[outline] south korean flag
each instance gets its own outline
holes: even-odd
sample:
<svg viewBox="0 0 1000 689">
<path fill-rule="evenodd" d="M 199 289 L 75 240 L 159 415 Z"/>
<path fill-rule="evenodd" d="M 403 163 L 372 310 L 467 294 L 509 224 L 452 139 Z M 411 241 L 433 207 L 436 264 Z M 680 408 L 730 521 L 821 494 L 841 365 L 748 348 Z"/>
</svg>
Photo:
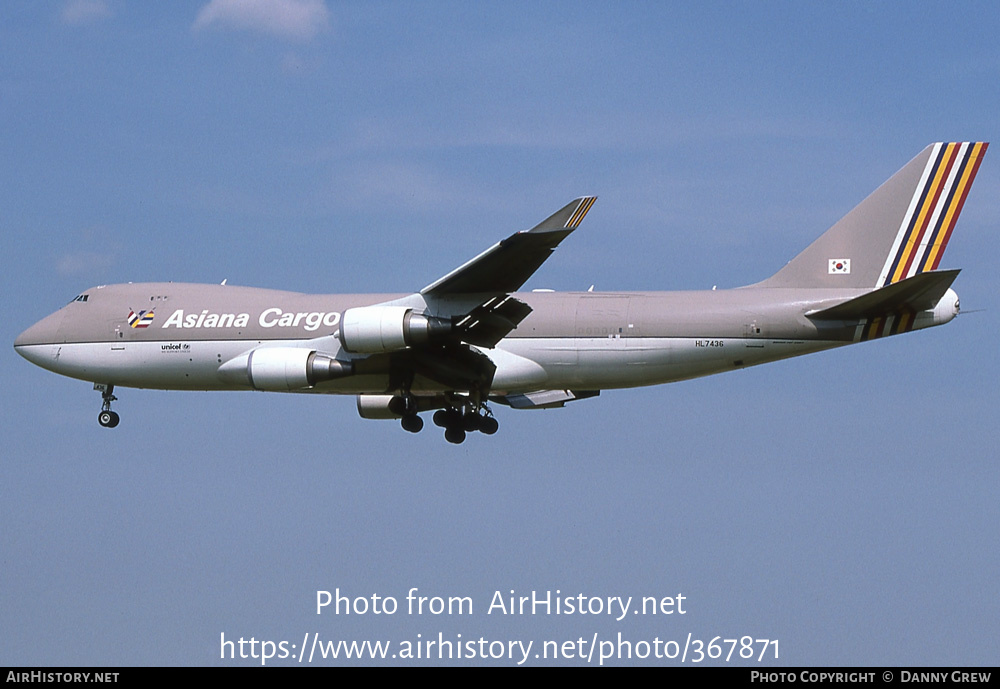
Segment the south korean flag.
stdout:
<svg viewBox="0 0 1000 689">
<path fill-rule="evenodd" d="M 850 266 L 851 262 L 849 258 L 843 258 L 841 259 L 829 259 L 828 270 L 828 274 L 850 274 L 851 271 Z"/>
</svg>

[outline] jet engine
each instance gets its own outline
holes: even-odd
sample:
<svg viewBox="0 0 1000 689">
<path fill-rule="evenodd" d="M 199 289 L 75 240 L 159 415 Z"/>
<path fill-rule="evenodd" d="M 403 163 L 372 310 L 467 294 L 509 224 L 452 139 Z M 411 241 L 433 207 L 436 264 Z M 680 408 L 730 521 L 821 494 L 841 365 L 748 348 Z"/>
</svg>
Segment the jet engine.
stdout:
<svg viewBox="0 0 1000 689">
<path fill-rule="evenodd" d="M 447 401 L 443 395 L 412 397 L 407 401 L 402 395 L 378 394 L 359 394 L 357 398 L 357 407 L 359 415 L 366 419 L 395 419 L 422 412 L 447 406 Z"/>
<path fill-rule="evenodd" d="M 447 319 L 415 313 L 412 308 L 400 306 L 370 306 L 353 308 L 344 312 L 341 324 L 341 340 L 345 350 L 355 353 L 378 353 L 395 351 L 411 346 L 425 345 L 443 340 L 453 331 L 451 321 Z"/>
<path fill-rule="evenodd" d="M 285 392 L 310 387 L 320 382 L 343 377 L 353 374 L 353 363 L 336 359 L 309 349 L 288 347 L 266 347 L 256 349 L 223 364 L 219 369 L 220 376 L 231 382 L 251 385 L 254 389 Z"/>
<path fill-rule="evenodd" d="M 357 396 L 357 407 L 359 415 L 363 418 L 368 419 L 394 419 L 402 417 L 401 403 L 401 398 L 395 395 L 363 394 Z"/>
</svg>

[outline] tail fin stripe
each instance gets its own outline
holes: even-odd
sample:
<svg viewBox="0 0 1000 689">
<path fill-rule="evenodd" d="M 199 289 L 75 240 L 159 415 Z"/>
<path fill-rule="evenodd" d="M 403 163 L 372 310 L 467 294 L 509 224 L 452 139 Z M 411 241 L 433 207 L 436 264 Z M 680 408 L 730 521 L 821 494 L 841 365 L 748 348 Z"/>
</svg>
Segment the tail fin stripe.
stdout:
<svg viewBox="0 0 1000 689">
<path fill-rule="evenodd" d="M 926 228 L 926 222 L 939 197 L 942 181 L 945 176 L 945 168 L 950 166 L 954 150 L 954 144 L 948 144 L 940 148 L 935 156 L 929 161 L 928 180 L 922 188 L 918 187 L 917 194 L 919 198 L 915 213 L 904 223 L 906 227 L 902 242 L 884 282 L 882 286 L 900 281 L 912 259 L 914 248 L 919 246 L 919 239 Z"/>
<path fill-rule="evenodd" d="M 955 171 L 955 182 L 951 184 L 947 195 L 940 205 L 940 211 L 937 215 L 932 230 L 926 236 L 920 251 L 920 262 L 909 272 L 923 272 L 933 261 L 934 256 L 939 253 L 941 240 L 954 220 L 954 204 L 962 195 L 962 191 L 971 159 L 972 148 L 970 144 Z"/>
<path fill-rule="evenodd" d="M 935 243 L 927 257 L 923 270 L 936 270 L 949 240 L 957 219 L 963 207 L 966 198 L 977 173 L 988 143 L 980 142 L 975 144 L 964 162 L 964 170 L 957 193 L 953 194 L 956 200 L 951 203 L 946 221 L 943 226 L 944 230 L 939 237 L 935 238 Z"/>
<path fill-rule="evenodd" d="M 915 230 L 909 237 L 907 255 L 895 272 L 893 282 L 912 276 L 911 267 L 920 264 L 927 246 L 927 240 L 941 214 L 942 206 L 942 198 L 948 198 L 948 192 L 954 185 L 953 171 L 958 171 L 954 164 L 962 144 L 948 144 L 945 149 L 943 164 L 939 166 L 933 187 L 933 192 L 925 203 Z"/>
<path fill-rule="evenodd" d="M 914 275 L 937 268 L 988 144 L 980 142 L 937 144 L 903 222 L 882 275 L 876 286 L 880 287 L 898 282 Z"/>
<path fill-rule="evenodd" d="M 917 209 L 923 204 L 932 174 L 936 168 L 942 153 L 942 144 L 936 143 L 933 148 L 910 203 L 902 221 L 880 276 L 875 287 L 885 286 L 889 282 L 889 278 L 894 272 L 900 258 L 906 247 L 906 239 L 909 235 L 916 221 Z"/>
</svg>

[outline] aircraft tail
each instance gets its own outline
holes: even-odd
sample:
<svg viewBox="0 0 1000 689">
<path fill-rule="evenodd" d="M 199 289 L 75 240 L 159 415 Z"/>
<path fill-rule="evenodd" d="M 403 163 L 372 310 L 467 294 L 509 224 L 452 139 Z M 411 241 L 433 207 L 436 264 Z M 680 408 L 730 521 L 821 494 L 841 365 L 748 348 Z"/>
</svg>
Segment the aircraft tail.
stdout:
<svg viewBox="0 0 1000 689">
<path fill-rule="evenodd" d="M 982 141 L 931 144 L 773 276 L 754 286 L 763 287 L 822 287 L 881 288 L 937 268 L 988 145 Z"/>
</svg>

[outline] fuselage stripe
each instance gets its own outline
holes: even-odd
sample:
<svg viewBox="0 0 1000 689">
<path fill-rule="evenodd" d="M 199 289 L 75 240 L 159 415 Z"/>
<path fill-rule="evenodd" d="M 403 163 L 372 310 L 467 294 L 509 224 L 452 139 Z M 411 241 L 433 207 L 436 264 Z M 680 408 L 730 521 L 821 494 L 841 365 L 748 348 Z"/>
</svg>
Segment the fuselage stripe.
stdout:
<svg viewBox="0 0 1000 689">
<path fill-rule="evenodd" d="M 879 330 L 884 321 L 883 317 L 875 317 L 869 321 L 864 334 L 862 337 L 862 341 L 866 341 L 878 337 Z"/>
<path fill-rule="evenodd" d="M 902 319 L 903 323 L 904 323 L 899 332 L 910 332 L 912 329 L 915 321 L 916 313 L 913 311 L 908 311 L 903 314 Z"/>
<path fill-rule="evenodd" d="M 912 322 L 912 312 L 907 311 L 895 315 L 895 319 L 892 326 L 889 330 L 888 335 L 896 335 L 904 332 L 908 332 L 909 326 Z"/>
<path fill-rule="evenodd" d="M 917 313 L 909 309 L 898 313 L 875 317 L 863 322 L 860 326 L 861 330 L 860 336 L 855 338 L 860 341 L 866 341 L 895 335 L 912 331 Z"/>
</svg>

